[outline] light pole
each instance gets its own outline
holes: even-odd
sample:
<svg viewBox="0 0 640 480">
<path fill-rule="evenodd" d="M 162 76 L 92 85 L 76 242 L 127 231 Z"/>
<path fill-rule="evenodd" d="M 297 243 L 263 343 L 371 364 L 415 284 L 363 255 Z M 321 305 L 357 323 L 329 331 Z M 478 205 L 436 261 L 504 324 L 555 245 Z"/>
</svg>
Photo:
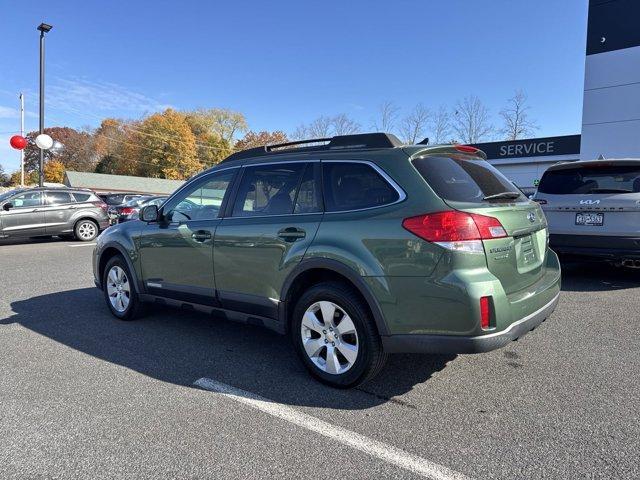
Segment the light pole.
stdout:
<svg viewBox="0 0 640 480">
<path fill-rule="evenodd" d="M 44 67 L 45 69 L 44 61 L 45 33 L 48 33 L 52 28 L 52 26 L 44 23 L 41 23 L 37 28 L 40 33 L 40 66 L 39 105 L 39 133 L 41 136 L 44 132 Z M 42 187 L 44 182 L 44 151 L 41 147 L 40 151 L 39 164 L 39 186 Z"/>
<path fill-rule="evenodd" d="M 24 138 L 24 96 L 21 92 L 19 96 L 20 102 L 20 136 Z M 21 187 L 24 187 L 24 151 L 22 148 L 20 151 L 21 177 Z"/>
</svg>

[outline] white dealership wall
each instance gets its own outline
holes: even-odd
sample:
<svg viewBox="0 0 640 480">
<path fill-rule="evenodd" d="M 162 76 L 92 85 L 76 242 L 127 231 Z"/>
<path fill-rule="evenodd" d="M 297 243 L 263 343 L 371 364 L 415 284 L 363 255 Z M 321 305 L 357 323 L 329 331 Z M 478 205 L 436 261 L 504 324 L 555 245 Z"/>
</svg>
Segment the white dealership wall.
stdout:
<svg viewBox="0 0 640 480">
<path fill-rule="evenodd" d="M 640 157 L 640 2 L 636 0 L 590 0 L 585 72 L 581 149 L 581 159 L 595 159 L 601 155 L 607 158 Z"/>
</svg>

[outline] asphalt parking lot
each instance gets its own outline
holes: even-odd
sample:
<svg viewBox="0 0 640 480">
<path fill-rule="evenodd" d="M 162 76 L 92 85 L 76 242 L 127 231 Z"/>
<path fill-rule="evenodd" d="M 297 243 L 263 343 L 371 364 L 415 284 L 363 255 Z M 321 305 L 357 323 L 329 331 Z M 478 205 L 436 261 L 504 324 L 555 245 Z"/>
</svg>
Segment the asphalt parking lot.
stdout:
<svg viewBox="0 0 640 480">
<path fill-rule="evenodd" d="M 333 390 L 317 383 L 307 375 L 286 338 L 263 329 L 222 321 L 197 313 L 155 308 L 142 320 L 126 323 L 112 318 L 91 278 L 91 245 L 55 240 L 0 244 L 0 478 L 424 478 L 640 478 L 640 341 L 640 271 L 621 271 L 602 266 L 566 265 L 561 300 L 554 316 L 529 335 L 501 350 L 481 355 L 439 356 L 401 355 L 392 357 L 383 373 L 372 382 L 352 391 Z"/>
</svg>

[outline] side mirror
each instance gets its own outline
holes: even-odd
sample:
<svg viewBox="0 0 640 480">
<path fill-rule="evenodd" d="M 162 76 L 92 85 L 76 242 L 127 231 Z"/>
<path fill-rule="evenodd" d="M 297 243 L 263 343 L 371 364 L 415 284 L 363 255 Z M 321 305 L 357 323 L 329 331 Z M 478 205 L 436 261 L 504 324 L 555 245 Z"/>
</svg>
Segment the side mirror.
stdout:
<svg viewBox="0 0 640 480">
<path fill-rule="evenodd" d="M 10 202 L 8 202 L 4 204 L 2 208 L 6 211 L 11 210 L 9 209 L 13 208 L 13 204 Z"/>
<path fill-rule="evenodd" d="M 158 221 L 159 217 L 159 211 L 157 205 L 147 205 L 141 209 L 140 214 L 140 219 L 145 222 L 154 222 Z"/>
</svg>

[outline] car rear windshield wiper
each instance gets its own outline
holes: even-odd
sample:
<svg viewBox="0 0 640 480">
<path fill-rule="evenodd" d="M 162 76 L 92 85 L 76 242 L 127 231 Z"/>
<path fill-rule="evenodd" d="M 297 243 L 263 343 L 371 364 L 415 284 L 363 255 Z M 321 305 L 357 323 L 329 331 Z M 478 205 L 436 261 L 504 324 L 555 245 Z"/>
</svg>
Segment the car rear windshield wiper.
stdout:
<svg viewBox="0 0 640 480">
<path fill-rule="evenodd" d="M 490 195 L 484 197 L 483 200 L 504 199 L 515 199 L 520 197 L 521 193 L 513 191 L 504 191 L 506 192 L 501 192 L 496 194 Z"/>
</svg>

